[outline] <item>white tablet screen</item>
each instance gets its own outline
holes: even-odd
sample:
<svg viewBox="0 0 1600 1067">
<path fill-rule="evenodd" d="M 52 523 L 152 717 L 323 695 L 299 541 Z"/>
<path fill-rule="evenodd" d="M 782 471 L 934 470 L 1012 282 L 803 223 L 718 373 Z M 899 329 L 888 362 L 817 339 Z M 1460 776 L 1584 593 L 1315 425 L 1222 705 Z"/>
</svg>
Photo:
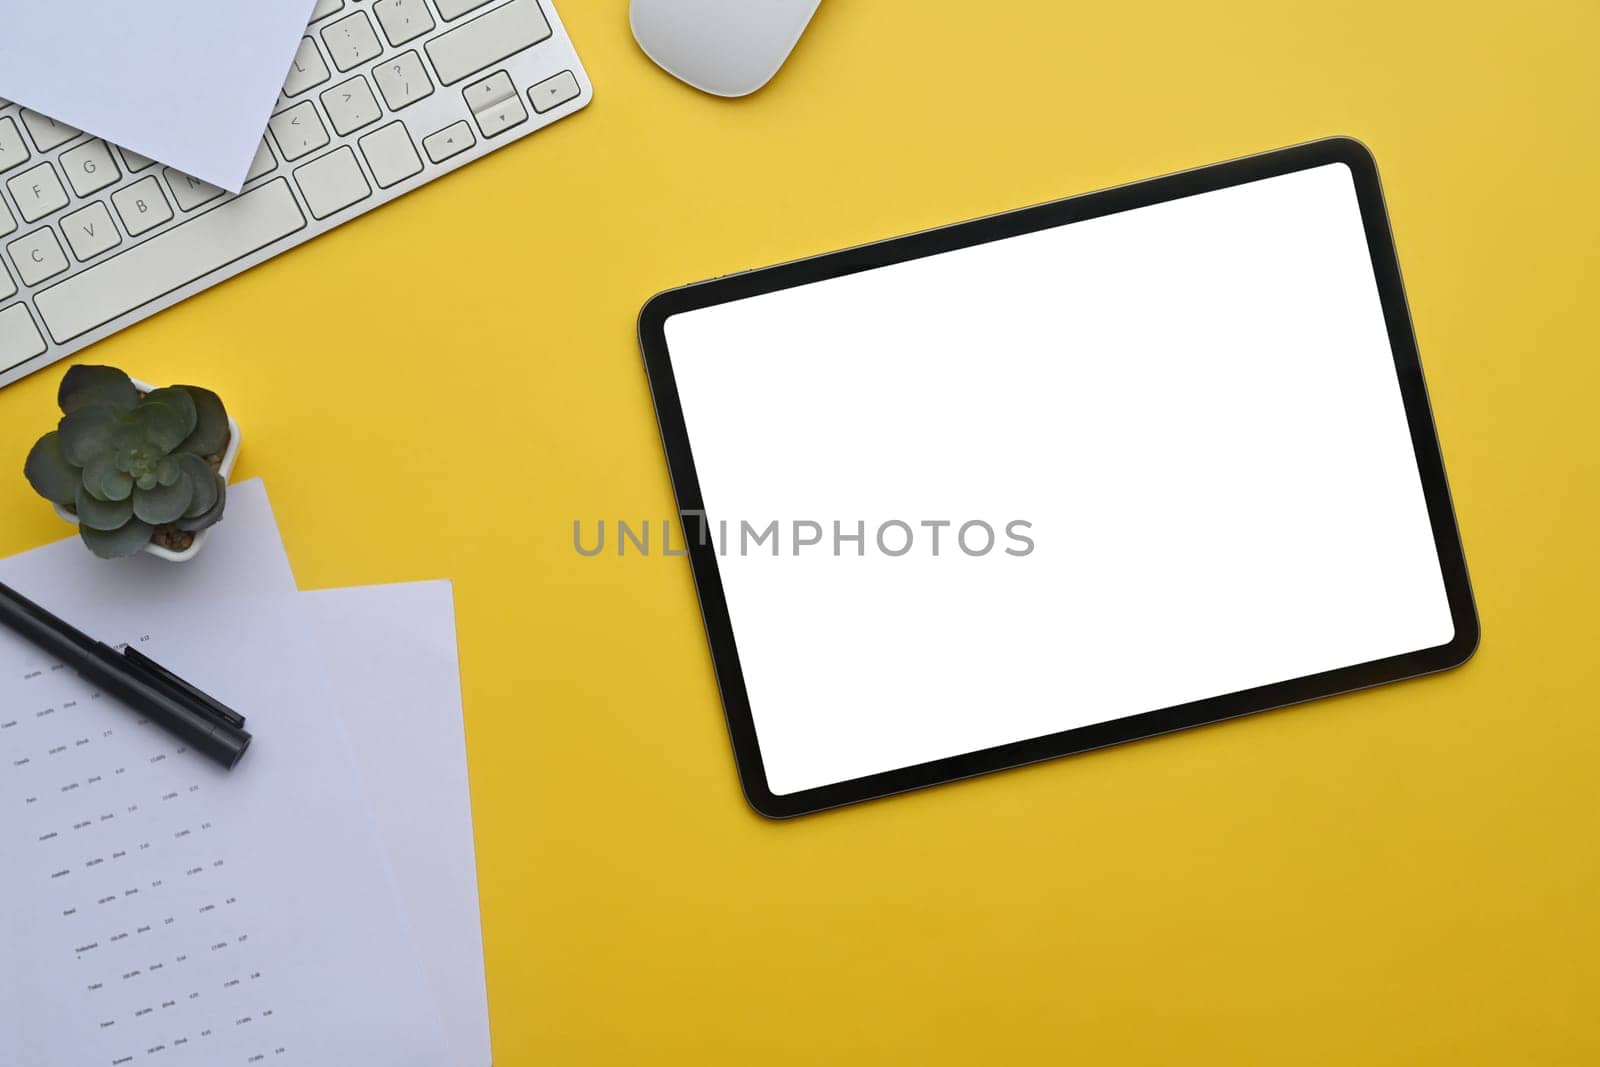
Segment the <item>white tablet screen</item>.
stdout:
<svg viewBox="0 0 1600 1067">
<path fill-rule="evenodd" d="M 672 316 L 664 327 L 770 790 L 780 795 L 1448 643 L 1455 635 L 1349 168 L 1334 164 Z"/>
</svg>

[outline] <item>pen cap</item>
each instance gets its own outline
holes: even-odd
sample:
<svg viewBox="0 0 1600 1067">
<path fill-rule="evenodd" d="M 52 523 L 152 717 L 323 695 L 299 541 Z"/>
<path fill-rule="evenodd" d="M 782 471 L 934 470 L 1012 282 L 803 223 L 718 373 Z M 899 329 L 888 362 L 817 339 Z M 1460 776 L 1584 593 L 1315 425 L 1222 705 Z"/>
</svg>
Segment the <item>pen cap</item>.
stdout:
<svg viewBox="0 0 1600 1067">
<path fill-rule="evenodd" d="M 222 765 L 230 770 L 240 761 L 252 742 L 252 735 L 246 731 L 223 728 L 219 727 L 208 735 L 190 738 L 191 746 Z"/>
<path fill-rule="evenodd" d="M 129 669 L 133 681 L 162 693 L 169 698 L 172 707 L 182 711 L 181 718 L 163 711 L 163 724 L 184 739 L 193 749 L 231 769 L 238 762 L 250 745 L 253 736 L 244 730 L 244 717 L 132 647 L 127 647 L 120 657 Z M 106 652 L 114 657 L 114 652 L 107 647 Z"/>
</svg>

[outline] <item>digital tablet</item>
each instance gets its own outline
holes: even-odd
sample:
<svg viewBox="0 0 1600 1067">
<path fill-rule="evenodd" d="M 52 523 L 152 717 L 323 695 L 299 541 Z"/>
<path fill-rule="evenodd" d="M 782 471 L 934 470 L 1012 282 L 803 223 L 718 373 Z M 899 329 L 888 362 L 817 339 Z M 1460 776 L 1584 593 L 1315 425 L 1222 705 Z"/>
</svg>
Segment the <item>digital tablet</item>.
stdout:
<svg viewBox="0 0 1600 1067">
<path fill-rule="evenodd" d="M 644 307 L 639 332 L 690 559 L 743 788 L 761 814 L 791 816 L 1458 666 L 1478 644 L 1476 614 L 1374 160 L 1357 141 L 1329 139 L 668 291 Z"/>
</svg>

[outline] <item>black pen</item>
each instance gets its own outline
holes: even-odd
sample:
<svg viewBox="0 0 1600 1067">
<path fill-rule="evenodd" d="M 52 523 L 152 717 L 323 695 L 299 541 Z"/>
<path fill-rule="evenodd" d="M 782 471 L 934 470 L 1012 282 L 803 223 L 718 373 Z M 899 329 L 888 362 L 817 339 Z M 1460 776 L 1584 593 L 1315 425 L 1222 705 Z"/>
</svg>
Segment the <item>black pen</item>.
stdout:
<svg viewBox="0 0 1600 1067">
<path fill-rule="evenodd" d="M 210 758 L 230 769 L 237 764 L 251 743 L 251 735 L 244 730 L 245 718 L 130 647 L 120 654 L 110 646 L 90 638 L 0 582 L 0 623 L 66 664 L 108 696 L 121 701 Z"/>
</svg>

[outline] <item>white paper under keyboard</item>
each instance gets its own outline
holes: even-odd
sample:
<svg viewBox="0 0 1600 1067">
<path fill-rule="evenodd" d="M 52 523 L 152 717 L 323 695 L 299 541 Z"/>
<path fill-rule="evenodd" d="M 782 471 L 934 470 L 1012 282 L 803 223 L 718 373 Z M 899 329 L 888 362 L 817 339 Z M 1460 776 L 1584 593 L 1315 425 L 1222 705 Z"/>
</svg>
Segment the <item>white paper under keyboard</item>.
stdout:
<svg viewBox="0 0 1600 1067">
<path fill-rule="evenodd" d="M 248 714 L 257 741 L 236 770 L 228 773 L 204 760 L 9 633 L 0 630 L 0 895 L 8 928 L 0 977 L 0 1044 L 6 1061 L 37 1067 L 294 1065 L 375 1064 L 432 1067 L 446 1059 L 436 1014 L 406 932 L 351 756 L 297 604 L 288 597 L 190 611 L 152 631 L 132 624 L 138 605 L 49 604 L 104 640 L 126 639 Z"/>
</svg>

